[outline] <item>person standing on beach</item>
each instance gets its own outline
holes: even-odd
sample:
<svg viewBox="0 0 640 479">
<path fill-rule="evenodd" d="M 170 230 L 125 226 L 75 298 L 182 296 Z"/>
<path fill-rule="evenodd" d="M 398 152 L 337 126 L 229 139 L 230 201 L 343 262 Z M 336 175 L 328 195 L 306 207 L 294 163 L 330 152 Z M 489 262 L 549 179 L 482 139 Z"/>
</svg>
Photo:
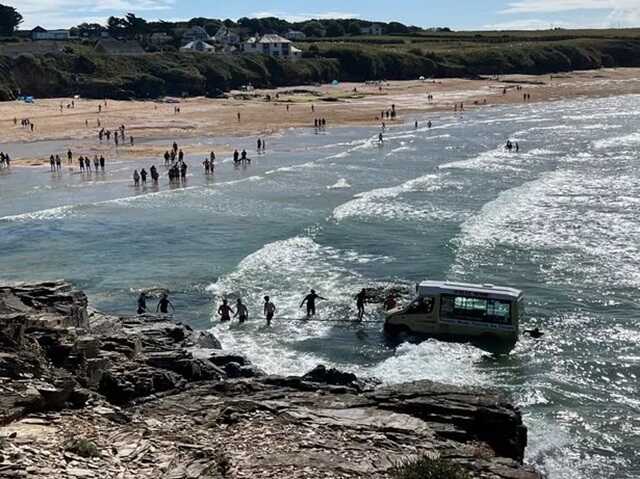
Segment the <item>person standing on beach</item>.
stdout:
<svg viewBox="0 0 640 479">
<path fill-rule="evenodd" d="M 267 326 L 271 326 L 271 323 L 274 316 L 277 310 L 276 306 L 271 301 L 269 296 L 265 296 L 263 301 L 265 301 L 263 310 L 266 318 L 267 324 Z"/>
<path fill-rule="evenodd" d="M 84 172 L 84 159 L 82 155 L 78 157 L 78 160 L 81 173 L 82 172 Z"/>
<path fill-rule="evenodd" d="M 167 314 L 168 312 L 169 305 L 174 313 L 175 309 L 173 305 L 168 298 L 168 295 L 165 293 L 163 293 L 160 299 L 156 309 L 157 313 L 159 309 L 162 314 Z"/>
<path fill-rule="evenodd" d="M 51 172 L 55 171 L 55 159 L 53 154 L 51 155 L 50 156 L 50 160 L 49 158 L 50 164 L 50 170 Z"/>
<path fill-rule="evenodd" d="M 70 149 L 67 151 L 67 155 L 68 163 L 71 164 L 72 164 L 72 160 L 73 156 L 72 152 Z"/>
<path fill-rule="evenodd" d="M 146 170 L 143 167 L 140 172 L 141 181 L 143 185 L 146 184 L 147 174 Z"/>
<path fill-rule="evenodd" d="M 57 156 L 56 154 L 55 158 L 56 170 L 59 171 L 61 170 L 61 160 L 58 154 Z"/>
<path fill-rule="evenodd" d="M 105 168 L 105 158 L 101 155 L 99 159 L 100 167 L 103 172 L 104 172 Z"/>
<path fill-rule="evenodd" d="M 138 169 L 136 169 L 133 174 L 134 186 L 139 186 L 140 176 L 137 170 Z"/>
<path fill-rule="evenodd" d="M 306 302 L 307 310 L 307 319 L 316 314 L 316 300 L 326 300 L 326 299 L 316 294 L 315 290 L 312 289 L 308 295 L 304 298 L 299 307 L 302 308 Z"/>
<path fill-rule="evenodd" d="M 98 154 L 94 155 L 93 164 L 94 162 L 94 168 L 97 173 L 99 169 L 99 167 L 100 162 L 97 155 Z"/>
<path fill-rule="evenodd" d="M 235 313 L 233 309 L 229 306 L 227 300 L 223 298 L 223 301 L 219 308 L 217 312 L 220 318 L 221 323 L 222 322 L 227 322 L 231 321 L 231 317 L 230 315 Z"/>
<path fill-rule="evenodd" d="M 381 133 L 379 133 L 378 140 L 380 145 L 382 145 L 384 142 L 383 134 Z"/>
<path fill-rule="evenodd" d="M 257 150 L 259 153 L 262 149 L 262 140 L 259 138 L 258 137 L 257 144 Z"/>
</svg>

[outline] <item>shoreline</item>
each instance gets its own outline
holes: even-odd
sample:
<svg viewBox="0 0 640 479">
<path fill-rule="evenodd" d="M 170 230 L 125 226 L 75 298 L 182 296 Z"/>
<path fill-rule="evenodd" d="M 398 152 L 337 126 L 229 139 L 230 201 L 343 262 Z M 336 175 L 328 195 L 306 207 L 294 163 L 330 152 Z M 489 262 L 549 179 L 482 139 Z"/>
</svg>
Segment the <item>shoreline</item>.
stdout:
<svg viewBox="0 0 640 479">
<path fill-rule="evenodd" d="M 138 101 L 91 100 L 66 98 L 36 100 L 35 104 L 12 102 L 0 103 L 0 126 L 4 127 L 0 135 L 0 152 L 6 143 L 37 147 L 39 142 L 58 142 L 62 144 L 52 152 L 16 155 L 7 150 L 16 166 L 48 166 L 48 154 L 60 154 L 72 147 L 75 156 L 101 154 L 120 159 L 137 159 L 161 156 L 172 141 L 179 141 L 183 149 L 190 154 L 208 154 L 208 149 L 222 155 L 232 152 L 234 147 L 226 142 L 195 146 L 190 140 L 205 137 L 267 137 L 294 128 L 313 128 L 314 118 L 326 118 L 328 128 L 336 126 L 369 126 L 381 124 L 380 114 L 395 105 L 398 115 L 395 120 L 384 119 L 389 127 L 420 115 L 427 122 L 429 113 L 454 112 L 454 105 L 464 103 L 464 111 L 513 104 L 551 102 L 574 98 L 596 98 L 640 93 L 640 68 L 621 68 L 570 72 L 558 76 L 508 75 L 495 79 L 466 80 L 460 79 L 393 81 L 382 84 L 346 83 L 335 85 L 285 87 L 247 92 L 231 91 L 225 99 L 192 98 Z M 125 124 L 128 136 L 133 136 L 137 144 L 133 147 L 121 145 L 118 149 L 105 141 L 101 144 L 97 141 L 98 120 L 101 128 L 112 130 Z M 29 118 L 35 126 L 34 132 L 20 126 L 20 119 Z M 166 139 L 167 145 L 148 145 Z M 527 103 L 522 99 L 525 93 L 532 97 Z M 73 100 L 75 108 L 67 108 Z"/>
</svg>

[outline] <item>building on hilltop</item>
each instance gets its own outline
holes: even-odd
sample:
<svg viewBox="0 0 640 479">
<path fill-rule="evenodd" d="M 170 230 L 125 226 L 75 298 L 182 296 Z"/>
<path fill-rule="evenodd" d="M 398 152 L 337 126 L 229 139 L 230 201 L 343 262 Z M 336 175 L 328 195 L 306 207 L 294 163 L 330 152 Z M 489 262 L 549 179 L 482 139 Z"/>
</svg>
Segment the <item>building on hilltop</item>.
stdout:
<svg viewBox="0 0 640 479">
<path fill-rule="evenodd" d="M 180 51 L 185 52 L 215 53 L 215 47 L 201 40 L 196 40 L 189 43 L 180 48 Z"/>
<path fill-rule="evenodd" d="M 69 40 L 71 37 L 70 31 L 61 29 L 57 30 L 47 30 L 42 27 L 38 26 L 31 30 L 31 39 L 34 41 L 62 41 Z"/>
<path fill-rule="evenodd" d="M 304 32 L 295 30 L 289 30 L 285 35 L 286 38 L 292 41 L 304 40 L 306 39 L 306 35 Z"/>
<path fill-rule="evenodd" d="M 194 26 L 185 32 L 182 37 L 182 42 L 185 44 L 196 41 L 200 40 L 206 42 L 212 38 L 210 36 L 204 28 L 200 26 Z"/>
<path fill-rule="evenodd" d="M 146 53 L 138 41 L 134 40 L 118 40 L 111 38 L 106 39 L 101 39 L 96 43 L 95 50 L 106 55 L 125 55 L 129 56 L 136 55 L 142 55 Z"/>
<path fill-rule="evenodd" d="M 291 41 L 276 34 L 267 34 L 267 35 L 252 37 L 242 44 L 242 52 L 247 53 L 256 53 L 292 60 L 298 59 L 301 55 L 302 51 L 293 46 Z"/>
<path fill-rule="evenodd" d="M 361 27 L 360 30 L 362 35 L 367 35 L 380 36 L 384 34 L 384 28 L 382 25 L 378 24 L 372 24 L 370 25 Z"/>
</svg>

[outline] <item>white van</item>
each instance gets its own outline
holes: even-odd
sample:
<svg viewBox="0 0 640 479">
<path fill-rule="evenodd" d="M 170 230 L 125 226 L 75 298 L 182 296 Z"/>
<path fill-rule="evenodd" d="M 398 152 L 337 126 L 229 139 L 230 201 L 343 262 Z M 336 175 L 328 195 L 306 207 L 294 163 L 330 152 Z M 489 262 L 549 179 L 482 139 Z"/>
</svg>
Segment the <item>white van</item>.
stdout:
<svg viewBox="0 0 640 479">
<path fill-rule="evenodd" d="M 505 353 L 513 349 L 518 339 L 520 315 L 523 311 L 523 293 L 516 289 L 498 286 L 435 281 L 424 281 L 416 286 L 417 297 L 408 305 L 395 308 L 386 313 L 385 332 L 393 336 L 403 332 L 462 342 L 471 342 L 492 352 Z"/>
</svg>

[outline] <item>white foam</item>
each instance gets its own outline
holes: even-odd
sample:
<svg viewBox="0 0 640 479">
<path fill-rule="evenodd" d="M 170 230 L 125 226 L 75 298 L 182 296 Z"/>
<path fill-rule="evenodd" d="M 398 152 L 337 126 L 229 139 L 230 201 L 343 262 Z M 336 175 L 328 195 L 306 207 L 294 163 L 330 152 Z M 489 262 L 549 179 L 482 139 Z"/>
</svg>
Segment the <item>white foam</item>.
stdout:
<svg viewBox="0 0 640 479">
<path fill-rule="evenodd" d="M 318 316 L 322 319 L 343 319 L 353 313 L 347 306 L 353 302 L 352 297 L 367 280 L 353 270 L 355 266 L 362 263 L 390 261 L 387 257 L 365 255 L 320 245 L 308 237 L 298 236 L 269 244 L 242 260 L 235 270 L 223 276 L 207 288 L 214 296 L 217 305 L 224 296 L 234 298 L 241 296 L 253 314 L 252 322 L 240 328 L 236 325 L 216 324 L 213 329 L 225 347 L 241 351 L 259 366 L 271 373 L 304 373 L 319 363 L 322 359 L 313 354 L 297 351 L 293 344 L 308 339 L 322 337 L 333 327 L 328 323 L 291 321 L 303 317 L 299 304 L 305 294 L 312 288 L 328 300 L 318 302 Z M 261 330 L 264 321 L 253 318 L 260 316 L 264 295 L 270 295 L 279 310 L 272 330 Z"/>
<path fill-rule="evenodd" d="M 640 145 L 640 132 L 636 132 L 631 134 L 627 135 L 603 139 L 594 141 L 592 144 L 595 149 L 607 149 L 621 147 L 631 147 L 635 146 Z"/>
<path fill-rule="evenodd" d="M 351 186 L 345 178 L 340 178 L 334 185 L 328 186 L 327 185 L 327 189 L 346 189 L 351 188 Z"/>
<path fill-rule="evenodd" d="M 396 186 L 376 189 L 355 195 L 353 199 L 335 208 L 332 214 L 332 218 L 337 221 L 342 221 L 353 217 L 387 219 L 416 219 L 422 221 L 448 216 L 445 212 L 432 208 L 419 208 L 407 202 L 392 200 L 405 193 L 422 192 L 433 192 L 441 190 L 445 186 L 450 186 L 441 174 L 429 174 L 406 182 Z"/>
</svg>

